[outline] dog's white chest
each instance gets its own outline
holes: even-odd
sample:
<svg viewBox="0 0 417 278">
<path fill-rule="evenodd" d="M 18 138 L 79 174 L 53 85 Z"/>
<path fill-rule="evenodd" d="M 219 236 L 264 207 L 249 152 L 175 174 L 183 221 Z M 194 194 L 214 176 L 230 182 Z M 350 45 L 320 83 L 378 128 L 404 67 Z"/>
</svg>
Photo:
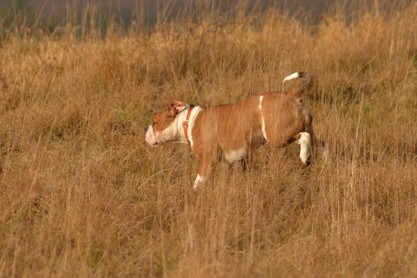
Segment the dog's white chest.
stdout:
<svg viewBox="0 0 417 278">
<path fill-rule="evenodd" d="M 230 163 L 240 160 L 246 157 L 247 153 L 247 148 L 245 147 L 243 147 L 235 150 L 224 152 L 225 159 Z"/>
</svg>

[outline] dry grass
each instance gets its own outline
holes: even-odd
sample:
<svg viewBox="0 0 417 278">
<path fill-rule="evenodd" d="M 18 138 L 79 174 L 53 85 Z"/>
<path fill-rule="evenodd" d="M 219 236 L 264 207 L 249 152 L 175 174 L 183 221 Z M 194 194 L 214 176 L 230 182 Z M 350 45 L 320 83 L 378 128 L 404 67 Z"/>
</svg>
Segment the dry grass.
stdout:
<svg viewBox="0 0 417 278">
<path fill-rule="evenodd" d="M 340 12 L 327 16 L 324 22 L 314 30 L 289 17 L 271 12 L 264 18 L 218 25 L 215 17 L 208 16 L 198 24 L 184 22 L 163 26 L 149 36 L 134 29 L 124 36 L 111 29 L 104 40 L 93 35 L 75 36 L 75 27 L 67 26 L 60 36 L 35 32 L 30 35 L 10 31 L 0 44 L 0 159 L 2 172 L 0 179 L 0 277 L 152 276 L 199 277 L 317 276 L 322 277 L 391 276 L 417 276 L 417 16 L 416 3 L 387 16 L 377 11 L 362 13 L 358 20 L 347 26 Z M 280 88 L 283 76 L 297 70 L 305 70 L 316 73 L 319 79 L 317 88 L 305 96 L 315 116 L 315 127 L 319 136 L 329 141 L 334 162 L 330 167 L 319 162 L 308 168 L 300 167 L 296 146 L 278 150 L 265 146 L 255 153 L 254 164 L 247 173 L 220 165 L 211 181 L 197 192 L 191 191 L 196 172 L 196 160 L 186 145 L 169 145 L 159 148 L 149 148 L 144 141 L 143 127 L 147 124 L 151 113 L 173 97 L 197 104 L 217 104 L 236 101 L 246 96 Z"/>
</svg>

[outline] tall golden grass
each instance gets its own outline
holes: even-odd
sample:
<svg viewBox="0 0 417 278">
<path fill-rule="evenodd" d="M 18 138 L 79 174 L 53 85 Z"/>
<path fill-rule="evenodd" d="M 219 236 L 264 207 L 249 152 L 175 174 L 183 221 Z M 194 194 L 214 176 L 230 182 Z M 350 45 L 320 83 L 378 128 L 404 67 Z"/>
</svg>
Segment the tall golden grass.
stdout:
<svg viewBox="0 0 417 278">
<path fill-rule="evenodd" d="M 124 35 L 116 26 L 108 29 L 104 38 L 90 28 L 68 25 L 51 34 L 37 30 L 16 29 L 4 30 L 0 48 L 0 277 L 7 277 L 134 277 L 138 276 L 203 277 L 286 277 L 302 276 L 331 277 L 417 277 L 417 31 L 417 4 L 413 3 L 388 14 L 376 7 L 368 10 L 360 9 L 355 20 L 347 21 L 340 9 L 327 14 L 318 26 L 308 26 L 290 16 L 271 10 L 262 15 L 223 21 L 215 14 L 209 14 L 197 22 L 183 20 L 159 26 L 150 34 L 135 25 Z M 313 113 L 316 133 L 330 144 L 333 164 L 325 165 L 319 160 L 309 168 L 301 167 L 297 146 L 277 150 L 266 145 L 256 151 L 253 164 L 247 171 L 221 164 L 208 184 L 193 193 L 192 184 L 196 174 L 197 162 L 187 145 L 169 145 L 151 149 L 144 141 L 143 130 L 153 112 L 174 98 L 197 104 L 218 104 L 232 102 L 261 92 L 280 89 L 283 76 L 298 70 L 316 73 L 318 85 L 304 96 Z"/>
</svg>

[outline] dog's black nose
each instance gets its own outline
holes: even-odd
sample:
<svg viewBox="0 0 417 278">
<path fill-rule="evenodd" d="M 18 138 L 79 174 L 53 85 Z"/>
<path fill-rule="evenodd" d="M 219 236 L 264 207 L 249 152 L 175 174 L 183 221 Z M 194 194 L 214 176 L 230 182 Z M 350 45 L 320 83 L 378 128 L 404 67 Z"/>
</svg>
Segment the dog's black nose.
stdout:
<svg viewBox="0 0 417 278">
<path fill-rule="evenodd" d="M 148 126 L 144 128 L 144 132 L 145 134 L 148 130 Z"/>
</svg>

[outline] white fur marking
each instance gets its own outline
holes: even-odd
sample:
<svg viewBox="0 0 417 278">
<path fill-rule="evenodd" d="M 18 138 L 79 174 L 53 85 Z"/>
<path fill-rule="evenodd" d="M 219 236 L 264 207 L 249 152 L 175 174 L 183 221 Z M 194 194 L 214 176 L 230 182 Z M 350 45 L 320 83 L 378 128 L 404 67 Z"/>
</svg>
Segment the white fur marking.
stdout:
<svg viewBox="0 0 417 278">
<path fill-rule="evenodd" d="M 198 174 L 195 180 L 193 185 L 193 189 L 196 190 L 198 186 L 204 183 L 207 179 L 207 177 L 203 177 L 199 175 Z"/>
<path fill-rule="evenodd" d="M 156 139 L 154 133 L 152 125 L 149 125 L 147 130 L 145 134 L 145 141 L 150 145 L 154 145 L 156 143 Z"/>
<path fill-rule="evenodd" d="M 296 141 L 300 146 L 300 157 L 303 163 L 307 165 L 308 161 L 311 157 L 311 137 L 309 133 L 305 132 L 301 132 L 300 134 L 300 138 Z"/>
<path fill-rule="evenodd" d="M 173 121 L 168 127 L 158 133 L 159 132 L 155 132 L 156 136 L 160 138 L 158 139 L 160 143 L 168 142 L 172 140 L 176 137 L 176 132 L 175 121 Z"/>
<path fill-rule="evenodd" d="M 229 163 L 231 163 L 235 161 L 239 160 L 243 158 L 247 155 L 247 152 L 246 147 L 241 147 L 243 148 L 239 148 L 239 149 L 226 152 L 224 152 L 225 158 Z"/>
<path fill-rule="evenodd" d="M 262 95 L 260 96 L 259 107 L 261 115 L 261 125 L 263 137 L 268 141 L 268 139 L 266 133 L 266 128 L 265 121 L 262 111 L 262 103 L 264 95 L 263 97 Z"/>
<path fill-rule="evenodd" d="M 193 129 L 195 120 L 200 112 L 202 111 L 202 108 L 196 105 L 191 113 L 189 121 L 188 134 L 188 136 L 190 143 L 191 148 L 193 145 L 192 131 Z"/>
<path fill-rule="evenodd" d="M 284 82 L 289 81 L 300 77 L 299 72 L 294 72 L 296 73 L 293 73 L 284 78 L 283 83 L 286 83 Z"/>
</svg>

